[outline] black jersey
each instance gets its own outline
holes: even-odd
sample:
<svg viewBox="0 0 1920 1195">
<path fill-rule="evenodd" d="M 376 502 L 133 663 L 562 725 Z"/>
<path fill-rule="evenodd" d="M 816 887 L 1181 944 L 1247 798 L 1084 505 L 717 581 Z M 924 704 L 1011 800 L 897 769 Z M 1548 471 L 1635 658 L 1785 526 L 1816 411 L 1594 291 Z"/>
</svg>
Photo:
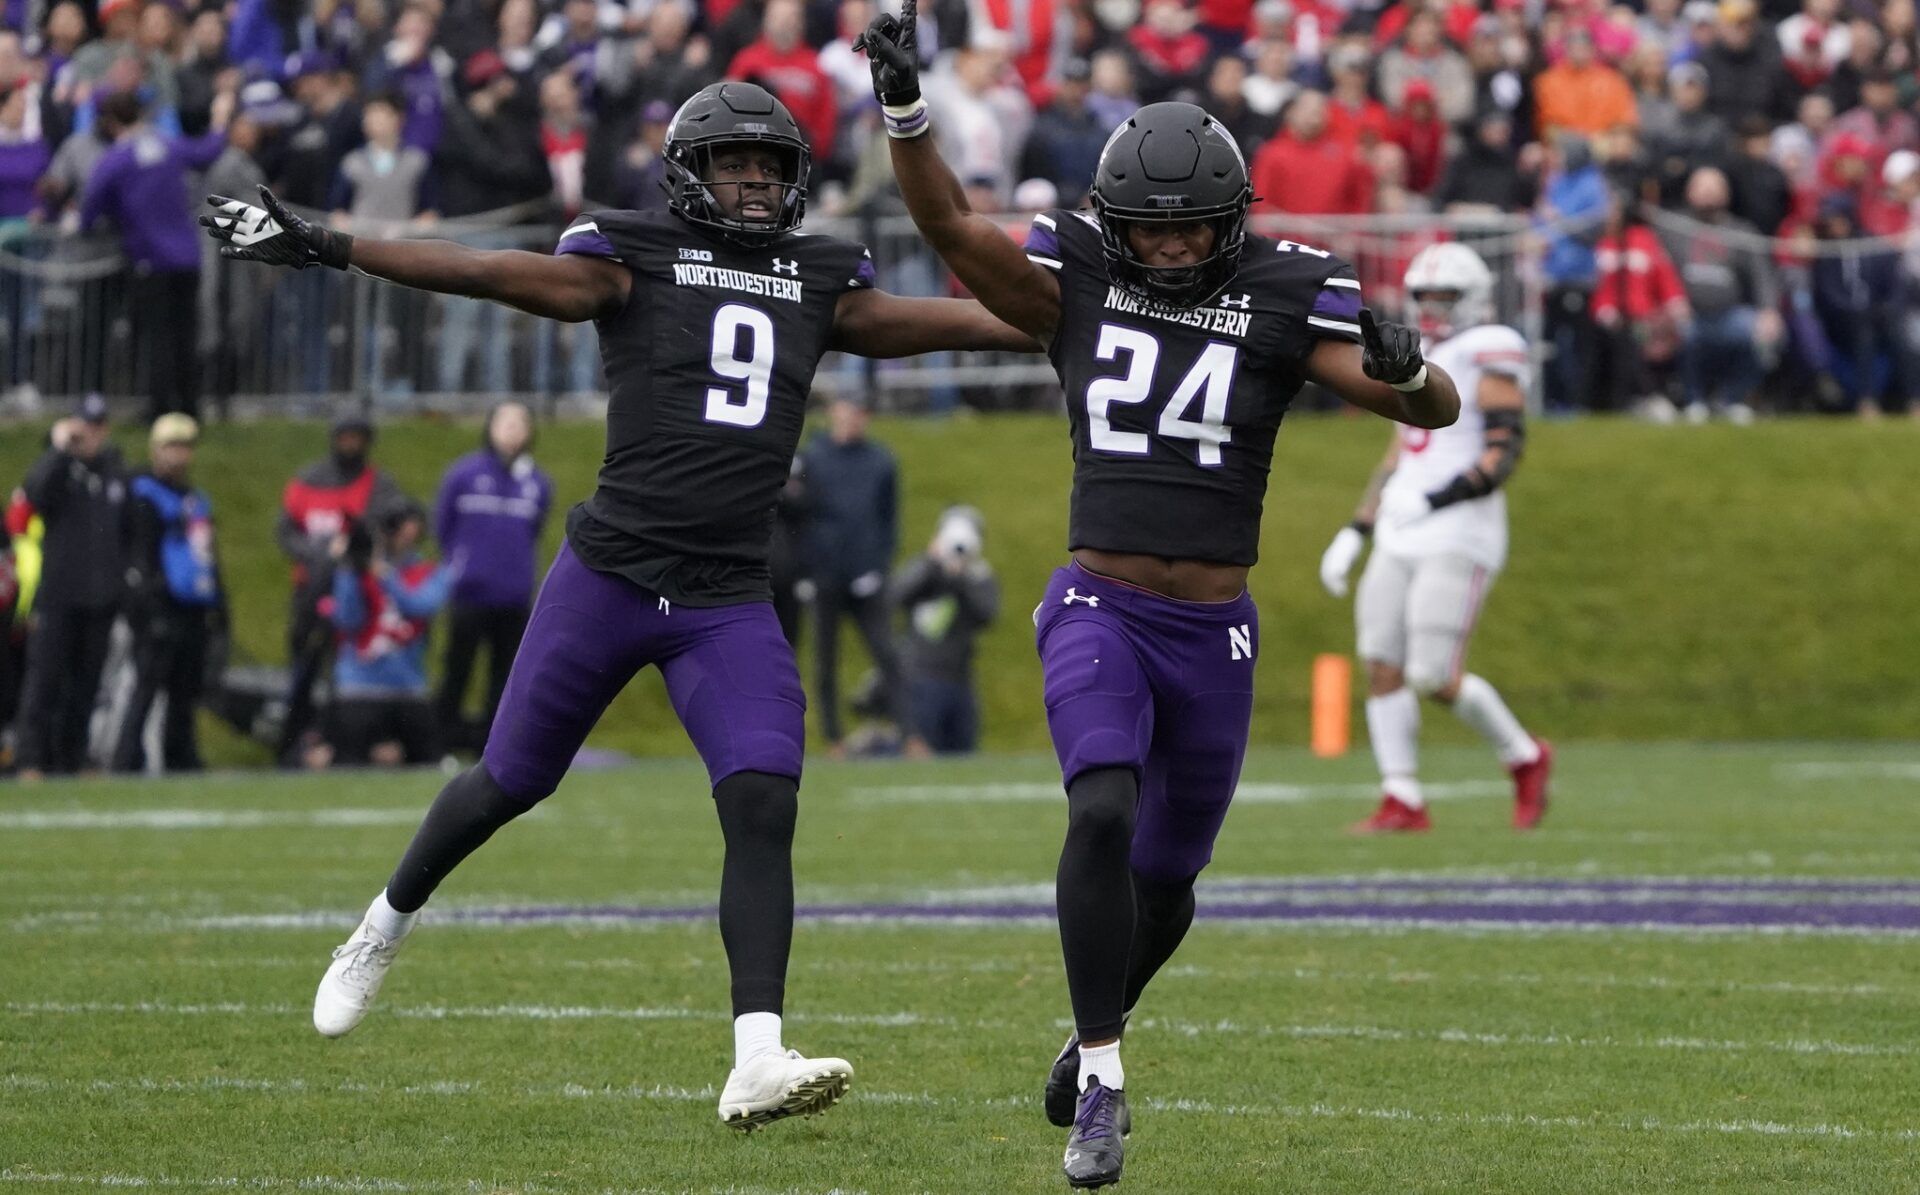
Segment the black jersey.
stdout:
<svg viewBox="0 0 1920 1195">
<path fill-rule="evenodd" d="M 838 298 L 849 289 L 873 285 L 873 263 L 862 245 L 798 232 L 751 250 L 723 240 L 664 212 L 600 211 L 583 215 L 562 235 L 554 252 L 587 254 L 619 261 L 634 274 L 630 298 L 620 310 L 596 322 L 610 393 L 605 455 L 593 496 L 569 512 L 567 540 L 583 562 L 691 607 L 770 599 L 768 556 L 775 506 L 788 477 L 816 367 L 827 347 Z"/>
<path fill-rule="evenodd" d="M 1322 338 L 1359 342 L 1360 286 L 1350 265 L 1325 251 L 1288 241 L 1248 235 L 1237 274 L 1222 292 L 1191 310 L 1163 307 L 1119 288 L 1108 279 L 1099 225 L 1091 213 L 1056 210 L 1036 217 L 1026 247 L 1030 259 L 1058 274 L 1061 290 L 1061 318 L 1048 351 L 1064 390 L 1075 450 L 1068 546 L 1245 565 L 1257 559 L 1259 527 L 1275 436 L 1290 402 L 1303 383 L 1305 359 Z"/>
</svg>

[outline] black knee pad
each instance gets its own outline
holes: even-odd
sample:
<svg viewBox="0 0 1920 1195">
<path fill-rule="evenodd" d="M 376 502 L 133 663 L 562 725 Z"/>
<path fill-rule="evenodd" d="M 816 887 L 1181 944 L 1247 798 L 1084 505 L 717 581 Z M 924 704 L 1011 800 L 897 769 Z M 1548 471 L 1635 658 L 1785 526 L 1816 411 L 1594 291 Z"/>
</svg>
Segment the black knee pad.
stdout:
<svg viewBox="0 0 1920 1195">
<path fill-rule="evenodd" d="M 714 787 L 713 796 L 723 830 L 730 840 L 740 839 L 791 844 L 797 820 L 797 782 L 794 778 L 758 772 L 737 772 L 723 779 Z"/>
<path fill-rule="evenodd" d="M 1068 786 L 1068 835 L 1070 839 L 1101 841 L 1117 836 L 1130 843 L 1133 832 L 1138 795 L 1138 780 L 1128 768 L 1104 768 L 1080 774 Z"/>
</svg>

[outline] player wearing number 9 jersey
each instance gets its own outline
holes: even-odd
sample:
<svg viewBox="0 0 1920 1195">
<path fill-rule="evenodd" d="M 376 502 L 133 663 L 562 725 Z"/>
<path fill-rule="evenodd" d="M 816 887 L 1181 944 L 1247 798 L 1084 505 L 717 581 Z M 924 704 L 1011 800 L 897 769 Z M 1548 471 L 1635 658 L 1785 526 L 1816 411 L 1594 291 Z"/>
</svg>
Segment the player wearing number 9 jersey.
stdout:
<svg viewBox="0 0 1920 1195">
<path fill-rule="evenodd" d="M 231 259 L 350 268 L 420 289 L 486 298 L 554 319 L 596 322 L 610 387 L 606 453 L 594 495 L 570 513 L 566 540 L 541 590 L 481 762 L 443 788 L 385 889 L 330 967 L 315 998 L 315 1027 L 330 1037 L 346 1033 L 364 1017 L 419 910 L 441 879 L 498 828 L 552 792 L 605 707 L 643 666 L 659 667 L 676 711 L 707 767 L 726 846 L 718 916 L 731 970 L 736 1060 L 719 1100 L 721 1120 L 745 1130 L 784 1116 L 825 1111 L 848 1088 L 852 1069 L 840 1058 L 809 1059 L 782 1048 L 779 1028 L 794 909 L 790 852 L 802 759 L 804 692 L 771 605 L 767 558 L 775 504 L 789 472 L 816 363 L 831 348 L 884 357 L 944 349 L 1039 350 L 972 301 L 896 298 L 873 289 L 873 265 L 860 245 L 800 233 L 810 152 L 789 111 L 762 87 L 729 81 L 699 91 L 675 115 L 665 147 L 670 213 L 595 212 L 571 224 L 552 255 L 476 250 L 447 242 L 358 239 L 306 223 L 262 190 L 262 207 L 216 197 L 204 223 Z"/>
<path fill-rule="evenodd" d="M 1147 982 L 1178 946 L 1194 915 L 1193 881 L 1207 862 L 1238 778 L 1251 716 L 1257 616 L 1244 584 L 1256 547 L 1275 434 L 1293 394 L 1311 378 L 1359 405 L 1405 423 L 1438 428 L 1455 419 L 1459 400 L 1443 371 L 1424 365 L 1413 330 L 1371 322 L 1351 268 L 1324 251 L 1246 234 L 1249 175 L 1231 136 L 1197 106 L 1150 104 L 1120 126 L 1104 148 L 1092 185 L 1093 213 L 1043 213 L 1023 248 L 974 211 L 927 133 L 930 115 L 919 90 L 914 0 L 900 14 L 877 18 L 862 37 L 889 133 L 894 170 L 914 223 L 965 285 L 993 312 L 1046 345 L 1066 395 L 1075 456 L 1068 566 L 1057 571 L 1035 615 L 1047 713 L 1067 792 L 1068 828 L 1056 878 L 1057 911 L 1076 1032 L 1055 1060 L 1044 1095 L 1048 1118 L 1069 1131 L 1063 1166 L 1070 1185 L 1092 1188 L 1119 1181 L 1130 1118 L 1119 1045 L 1124 1023 Z"/>
</svg>

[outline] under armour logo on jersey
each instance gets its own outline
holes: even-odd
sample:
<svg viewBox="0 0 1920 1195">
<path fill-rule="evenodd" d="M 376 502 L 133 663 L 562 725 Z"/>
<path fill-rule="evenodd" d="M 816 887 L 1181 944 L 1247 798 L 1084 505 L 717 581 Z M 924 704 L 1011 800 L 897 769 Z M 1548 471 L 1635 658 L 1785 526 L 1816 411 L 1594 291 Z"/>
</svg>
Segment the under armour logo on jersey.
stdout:
<svg viewBox="0 0 1920 1195">
<path fill-rule="evenodd" d="M 796 260 L 784 261 L 776 257 L 773 261 L 773 269 L 776 274 L 785 274 L 796 277 L 799 273 L 799 264 Z"/>
<path fill-rule="evenodd" d="M 1244 293 L 1236 296 L 1228 295 L 1221 296 L 1219 306 L 1223 308 L 1236 308 L 1242 310 L 1250 310 L 1251 298 L 1250 293 Z"/>
<path fill-rule="evenodd" d="M 1237 627 L 1228 627 L 1230 645 L 1231 659 L 1235 661 L 1254 658 L 1254 650 L 1250 628 L 1250 624 L 1243 624 Z"/>
<path fill-rule="evenodd" d="M 1097 607 L 1099 603 L 1098 595 L 1079 595 L 1076 587 L 1070 587 L 1063 599 L 1063 604 L 1071 605 L 1078 601 L 1092 607 Z"/>
</svg>

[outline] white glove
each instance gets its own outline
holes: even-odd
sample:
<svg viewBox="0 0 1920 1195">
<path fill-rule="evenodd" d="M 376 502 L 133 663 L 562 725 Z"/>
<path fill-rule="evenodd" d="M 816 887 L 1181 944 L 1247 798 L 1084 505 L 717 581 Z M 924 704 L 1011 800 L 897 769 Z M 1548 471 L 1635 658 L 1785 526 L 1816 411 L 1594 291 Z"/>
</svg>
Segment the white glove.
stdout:
<svg viewBox="0 0 1920 1195">
<path fill-rule="evenodd" d="M 1366 537 L 1353 526 L 1344 526 L 1336 535 L 1322 556 L 1319 568 L 1321 581 L 1325 589 L 1336 598 L 1346 597 L 1349 587 L 1348 577 L 1364 548 Z"/>
</svg>

